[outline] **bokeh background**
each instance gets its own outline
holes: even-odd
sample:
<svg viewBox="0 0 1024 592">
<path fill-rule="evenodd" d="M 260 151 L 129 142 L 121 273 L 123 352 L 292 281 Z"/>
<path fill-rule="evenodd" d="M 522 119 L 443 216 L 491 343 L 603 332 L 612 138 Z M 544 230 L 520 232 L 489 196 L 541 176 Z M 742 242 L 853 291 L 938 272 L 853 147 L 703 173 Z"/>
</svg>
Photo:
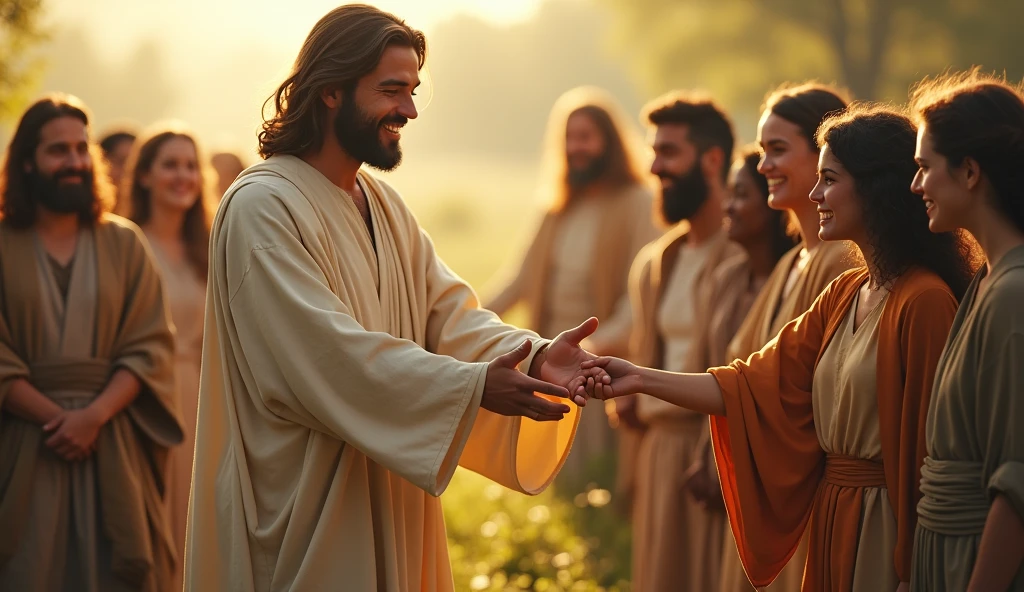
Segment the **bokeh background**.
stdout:
<svg viewBox="0 0 1024 592">
<path fill-rule="evenodd" d="M 435 240 L 442 258 L 478 289 L 515 259 L 543 206 L 538 197 L 541 145 L 549 109 L 561 92 L 586 83 L 606 88 L 632 115 L 646 100 L 673 88 L 706 89 L 731 111 L 740 140 L 753 141 L 759 109 L 766 93 L 780 82 L 813 79 L 845 85 L 856 98 L 904 103 L 911 84 L 924 76 L 975 65 L 1019 81 L 1024 74 L 1024 1 L 1010 0 L 383 0 L 374 3 L 427 32 L 431 103 L 403 133 L 405 164 L 385 178 L 399 189 Z M 233 150 L 253 164 L 262 104 L 283 78 L 314 22 L 339 3 L 323 0 L 0 0 L 0 145 L 6 146 L 22 108 L 44 91 L 64 91 L 80 96 L 94 112 L 97 133 L 123 123 L 140 127 L 169 117 L 187 122 L 210 151 Z M 530 498 L 505 491 L 461 470 L 443 497 L 457 590 L 628 590 L 628 528 L 608 490 L 615 467 L 607 463 L 594 467 L 586 481 Z"/>
</svg>

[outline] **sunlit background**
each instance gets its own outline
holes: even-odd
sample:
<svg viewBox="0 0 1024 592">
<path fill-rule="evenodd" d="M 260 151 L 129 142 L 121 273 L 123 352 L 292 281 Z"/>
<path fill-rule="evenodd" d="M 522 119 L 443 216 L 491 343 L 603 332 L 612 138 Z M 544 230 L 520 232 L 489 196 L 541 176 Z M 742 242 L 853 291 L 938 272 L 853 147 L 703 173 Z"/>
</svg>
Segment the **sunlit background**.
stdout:
<svg viewBox="0 0 1024 592">
<path fill-rule="evenodd" d="M 560 93 L 584 83 L 604 87 L 635 117 L 644 101 L 672 88 L 705 88 L 730 109 L 741 141 L 750 141 L 764 94 L 780 82 L 812 78 L 847 85 L 857 98 L 904 102 L 912 82 L 926 75 L 977 64 L 1017 80 L 1024 74 L 1024 50 L 1018 40 L 1024 16 L 1024 2 L 965 0 L 843 0 L 839 2 L 728 0 L 394 0 L 375 3 L 426 31 L 433 102 L 404 132 L 405 165 L 386 177 L 402 192 L 450 265 L 479 289 L 505 264 L 513 261 L 542 205 L 537 198 L 538 162 L 548 110 Z M 143 126 L 168 117 L 186 121 L 211 150 L 234 150 L 253 163 L 262 103 L 284 77 L 310 27 L 337 3 L 326 0 L 0 0 L 0 142 L 6 145 L 21 108 L 44 91 L 66 91 L 80 96 L 95 113 L 97 133 L 121 123 Z M 474 475 L 459 473 L 444 498 L 458 589 L 627 590 L 629 542 L 608 492 L 611 471 L 595 466 L 592 480 L 566 491 L 528 498 L 490 486 Z M 38 39 L 19 35 L 17 23 L 37 25 Z"/>
</svg>

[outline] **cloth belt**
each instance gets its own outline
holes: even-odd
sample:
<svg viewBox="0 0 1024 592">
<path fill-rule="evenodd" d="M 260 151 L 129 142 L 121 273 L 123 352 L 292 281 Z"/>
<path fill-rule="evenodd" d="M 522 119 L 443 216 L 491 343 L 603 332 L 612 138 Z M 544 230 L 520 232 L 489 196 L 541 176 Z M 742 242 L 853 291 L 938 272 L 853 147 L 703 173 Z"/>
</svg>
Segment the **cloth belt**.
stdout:
<svg viewBox="0 0 1024 592">
<path fill-rule="evenodd" d="M 881 462 L 839 454 L 828 454 L 826 460 L 824 479 L 828 483 L 842 487 L 886 487 L 884 468 Z"/>
<path fill-rule="evenodd" d="M 990 505 L 983 479 L 982 463 L 970 461 L 937 460 L 926 456 L 922 470 L 921 486 L 922 498 L 917 505 L 919 523 L 922 527 L 939 534 L 954 536 L 982 535 Z"/>
<path fill-rule="evenodd" d="M 53 358 L 46 360 L 38 361 L 30 366 L 30 376 L 29 381 L 33 387 L 49 396 L 53 393 L 69 393 L 75 397 L 74 393 L 92 393 L 96 396 L 108 383 L 111 373 L 110 360 L 95 358 Z"/>
</svg>

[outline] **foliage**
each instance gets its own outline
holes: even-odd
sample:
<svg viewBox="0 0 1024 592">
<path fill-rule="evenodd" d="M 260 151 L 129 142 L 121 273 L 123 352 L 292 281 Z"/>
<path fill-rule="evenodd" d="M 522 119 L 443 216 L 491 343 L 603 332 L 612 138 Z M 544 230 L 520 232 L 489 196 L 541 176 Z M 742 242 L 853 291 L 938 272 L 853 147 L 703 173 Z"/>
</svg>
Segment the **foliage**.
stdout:
<svg viewBox="0 0 1024 592">
<path fill-rule="evenodd" d="M 539 592 L 629 592 L 629 583 L 615 576 L 612 559 L 595 552 L 595 540 L 582 536 L 578 528 L 578 521 L 584 514 L 597 515 L 613 512 L 609 504 L 610 494 L 605 490 L 591 490 L 587 509 L 580 508 L 560 498 L 551 489 L 533 497 L 512 492 L 477 475 L 460 469 L 442 498 L 448 534 L 450 556 L 456 589 L 461 592 L 488 590 L 498 591 L 535 590 Z"/>
<path fill-rule="evenodd" d="M 784 81 L 813 78 L 843 83 L 860 99 L 906 99 L 907 86 L 924 75 L 977 64 L 1018 78 L 1024 75 L 1024 53 L 1018 49 L 1019 24 L 1024 17 L 1024 3 L 991 0 L 824 0 L 817 2 L 792 0 L 600 0 L 614 7 L 620 13 L 619 43 L 633 55 L 648 86 L 659 92 L 675 87 L 702 87 L 714 91 L 728 106 L 743 107 L 758 106 L 766 91 Z"/>
<path fill-rule="evenodd" d="M 27 51 L 44 37 L 39 24 L 42 11 L 42 0 L 0 0 L 0 121 L 14 116 L 21 107 L 26 98 L 25 93 L 35 78 L 41 64 L 27 55 Z"/>
</svg>

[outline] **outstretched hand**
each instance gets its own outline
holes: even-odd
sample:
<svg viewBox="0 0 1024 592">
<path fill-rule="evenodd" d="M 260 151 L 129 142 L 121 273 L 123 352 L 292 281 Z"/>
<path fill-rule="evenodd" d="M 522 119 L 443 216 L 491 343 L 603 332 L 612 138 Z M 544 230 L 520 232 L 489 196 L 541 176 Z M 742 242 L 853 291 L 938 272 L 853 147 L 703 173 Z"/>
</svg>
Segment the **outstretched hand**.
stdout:
<svg viewBox="0 0 1024 592">
<path fill-rule="evenodd" d="M 564 387 L 537 379 L 520 372 L 517 368 L 528 356 L 532 349 L 532 342 L 527 340 L 515 349 L 496 358 L 489 364 L 480 407 L 501 415 L 527 417 L 536 421 L 558 421 L 570 410 L 567 405 L 550 401 L 534 393 L 541 393 L 562 398 L 569 397 L 569 391 Z"/>
<path fill-rule="evenodd" d="M 592 317 L 575 328 L 561 333 L 535 360 L 534 367 L 539 361 L 539 369 L 536 374 L 540 379 L 555 384 L 568 386 L 579 373 L 581 364 L 596 358 L 580 346 L 581 341 L 594 334 L 599 324 L 596 318 Z M 586 406 L 587 395 L 585 391 L 579 392 L 568 390 L 573 400 L 578 406 Z"/>
<path fill-rule="evenodd" d="M 568 386 L 569 390 L 575 397 L 586 396 L 604 400 L 642 392 L 643 384 L 639 368 L 625 360 L 612 357 L 600 357 L 582 362 Z"/>
</svg>

